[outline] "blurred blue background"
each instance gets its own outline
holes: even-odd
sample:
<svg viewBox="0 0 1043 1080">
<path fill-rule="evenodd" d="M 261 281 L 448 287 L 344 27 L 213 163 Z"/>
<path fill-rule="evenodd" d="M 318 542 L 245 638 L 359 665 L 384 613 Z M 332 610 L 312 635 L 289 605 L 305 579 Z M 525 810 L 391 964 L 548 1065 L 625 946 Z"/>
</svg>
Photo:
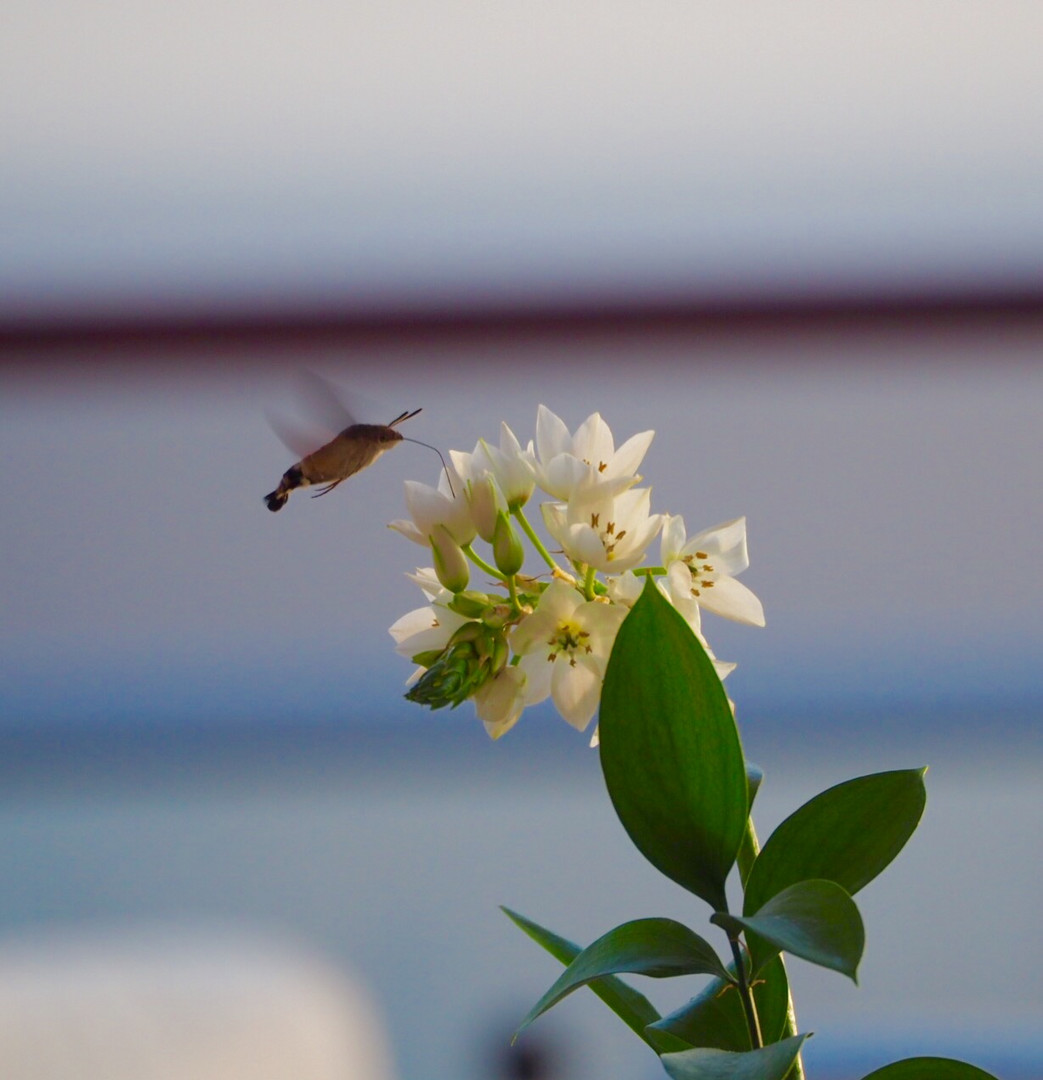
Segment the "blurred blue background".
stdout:
<svg viewBox="0 0 1043 1080">
<path fill-rule="evenodd" d="M 299 496 L 276 518 L 260 502 L 292 460 L 264 417 L 295 410 L 295 371 L 306 366 L 342 386 L 362 419 L 377 422 L 422 405 L 409 434 L 443 448 L 469 449 L 505 419 L 524 442 L 543 401 L 574 426 L 597 408 L 618 436 L 657 429 L 644 469 L 656 509 L 684 514 L 690 530 L 747 515 L 752 564 L 744 579 L 766 603 L 764 631 L 706 619 L 717 656 L 740 663 L 729 682 L 748 752 L 768 773 L 757 816 L 761 835 L 818 789 L 863 771 L 930 764 L 927 819 L 896 865 L 863 895 L 869 941 L 859 989 L 796 962 L 793 973 L 812 1075 L 854 1078 L 899 1054 L 952 1052 L 1005 1076 L 1036 1075 L 1043 988 L 1034 898 L 1040 849 L 1041 570 L 1043 172 L 1039 8 L 1031 3 L 724 10 L 588 5 L 500 10 L 453 3 L 428 12 L 390 5 L 36 5 L 8 4 L 0 46 L 0 430 L 6 490 L 0 529 L 4 645 L 0 662 L 0 946 L 57 930 L 143 925 L 242 926 L 301 943 L 367 982 L 382 1010 L 402 1079 L 512 1076 L 502 1044 L 556 970 L 495 908 L 503 902 L 580 941 L 648 913 L 702 920 L 630 851 L 601 788 L 596 755 L 549 710 L 535 710 L 502 742 L 489 744 L 469 709 L 426 715 L 400 697 L 410 665 L 394 656 L 386 628 L 421 598 L 404 576 L 424 553 L 383 526 L 403 514 L 402 480 L 436 481 L 435 456 L 406 444 L 317 504 Z M 658 1067 L 598 1003 L 577 994 L 532 1029 L 560 1077 L 658 1076 Z M 699 988 L 649 987 L 663 1009 Z"/>
</svg>

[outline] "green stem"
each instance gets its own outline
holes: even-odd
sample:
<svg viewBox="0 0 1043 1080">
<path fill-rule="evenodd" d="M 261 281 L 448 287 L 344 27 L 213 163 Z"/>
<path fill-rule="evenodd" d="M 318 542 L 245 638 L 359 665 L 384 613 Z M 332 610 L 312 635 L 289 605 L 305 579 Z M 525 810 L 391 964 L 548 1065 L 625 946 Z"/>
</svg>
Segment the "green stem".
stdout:
<svg viewBox="0 0 1043 1080">
<path fill-rule="evenodd" d="M 759 842 L 753 822 L 752 817 L 748 817 L 744 834 L 737 861 L 741 881 L 744 888 L 754 861 L 760 849 Z M 788 996 L 786 1020 L 781 1039 L 788 1038 L 798 1033 L 792 993 L 788 988 Z M 787 1076 L 787 1080 L 806 1080 L 802 1056 L 799 1052 Z M 779 959 L 784 965 L 784 960 L 780 953 Z"/>
<path fill-rule="evenodd" d="M 737 987 L 746 1017 L 752 1048 L 757 1050 L 763 1046 L 763 1037 L 751 988 L 748 980 L 747 967 L 742 951 L 738 936 L 728 932 L 727 936 L 730 944 L 735 965 L 737 980 Z"/>
<path fill-rule="evenodd" d="M 656 566 L 654 567 L 648 567 L 637 568 L 632 571 L 635 576 L 664 576 L 667 572 L 665 567 Z"/>
<path fill-rule="evenodd" d="M 539 554 L 551 569 L 559 569 L 556 562 L 546 549 L 540 538 L 535 532 L 520 507 L 513 510 L 512 514 L 519 523 L 528 538 Z"/>
<path fill-rule="evenodd" d="M 505 583 L 509 580 L 507 575 L 505 575 L 495 567 L 488 563 L 477 554 L 469 544 L 462 546 L 462 550 L 467 557 L 469 559 L 484 572 L 494 577 L 498 580 Z"/>
<path fill-rule="evenodd" d="M 592 601 L 595 597 L 594 582 L 595 584 L 596 571 L 593 566 L 588 566 L 584 578 L 583 591 L 585 596 L 588 601 Z"/>
</svg>

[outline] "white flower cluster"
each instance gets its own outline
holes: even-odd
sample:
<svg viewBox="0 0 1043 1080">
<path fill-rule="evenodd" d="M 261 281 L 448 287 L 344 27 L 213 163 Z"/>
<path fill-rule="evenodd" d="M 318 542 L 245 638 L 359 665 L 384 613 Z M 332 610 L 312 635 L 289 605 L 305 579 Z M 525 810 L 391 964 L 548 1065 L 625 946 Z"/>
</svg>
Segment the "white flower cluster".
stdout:
<svg viewBox="0 0 1043 1080">
<path fill-rule="evenodd" d="M 598 707 L 603 677 L 616 634 L 649 574 L 702 641 L 701 609 L 750 625 L 764 626 L 762 604 L 735 576 L 748 566 L 744 517 L 687 537 L 683 517 L 650 513 L 651 488 L 640 488 L 638 470 L 655 432 L 636 434 L 616 450 L 609 426 L 594 412 L 572 435 L 559 416 L 540 405 L 535 438 L 525 449 L 504 423 L 498 448 L 480 440 L 472 453 L 451 451 L 452 477 L 444 472 L 437 488 L 407 481 L 405 499 L 412 518 L 390 526 L 430 551 L 434 565 L 410 575 L 427 596 L 428 604 L 403 616 L 389 629 L 399 653 L 418 663 L 407 698 L 437 708 L 472 699 L 489 735 L 497 739 L 515 724 L 526 706 L 551 698 L 564 719 L 579 730 L 587 728 Z M 560 549 L 565 566 L 545 546 L 523 512 L 537 487 L 552 498 L 540 506 L 545 528 Z M 524 574 L 525 536 L 547 569 L 537 577 Z M 471 565 L 490 578 L 491 592 L 469 589 Z M 660 538 L 660 566 L 641 566 L 657 534 Z M 476 537 L 491 546 L 491 562 L 474 552 Z M 714 661 L 722 679 L 735 666 Z"/>
</svg>

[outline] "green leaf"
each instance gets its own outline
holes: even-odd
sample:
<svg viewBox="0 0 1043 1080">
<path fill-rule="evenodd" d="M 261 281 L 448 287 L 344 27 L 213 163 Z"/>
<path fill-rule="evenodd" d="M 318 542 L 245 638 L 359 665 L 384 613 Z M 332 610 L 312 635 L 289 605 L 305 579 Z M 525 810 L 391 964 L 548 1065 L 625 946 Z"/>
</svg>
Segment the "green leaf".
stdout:
<svg viewBox="0 0 1043 1080">
<path fill-rule="evenodd" d="M 729 974 L 708 942 L 679 922 L 663 918 L 648 918 L 626 923 L 611 930 L 579 953 L 562 974 L 529 1012 L 518 1027 L 519 1033 L 540 1015 L 574 990 L 602 976 L 626 972 L 661 978 L 690 974 L 708 974 L 727 979 Z"/>
<path fill-rule="evenodd" d="M 867 1075 L 863 1080 L 997 1080 L 993 1075 L 975 1066 L 954 1059 L 924 1056 L 905 1059 L 884 1066 Z"/>
<path fill-rule="evenodd" d="M 924 769 L 878 773 L 848 781 L 823 792 L 798 809 L 773 831 L 754 863 L 746 883 L 744 914 L 753 914 L 777 893 L 796 882 L 812 879 L 826 879 L 837 883 L 853 895 L 889 865 L 910 837 L 922 815 L 926 797 L 923 781 Z"/>
<path fill-rule="evenodd" d="M 833 881 L 817 879 L 795 883 L 776 894 L 752 916 L 737 917 L 717 912 L 711 920 L 734 932 L 738 928 L 751 932 L 775 948 L 784 950 L 818 965 L 847 974 L 857 985 L 857 969 L 865 944 L 863 923 L 857 907 L 847 892 Z"/>
<path fill-rule="evenodd" d="M 646 997 L 614 976 L 608 975 L 591 981 L 588 986 L 605 1004 L 645 1041 L 658 1051 L 664 1049 L 647 1036 L 646 1029 L 660 1019 L 659 1014 Z M 501 910 L 524 932 L 563 964 L 568 965 L 582 952 L 580 946 L 542 927 L 516 912 L 501 905 Z"/>
<path fill-rule="evenodd" d="M 807 1035 L 798 1035 L 762 1048 L 741 1053 L 735 1053 L 714 1049 L 702 1048 L 661 1055 L 661 1061 L 666 1071 L 673 1080 L 782 1080 L 795 1060 Z"/>
<path fill-rule="evenodd" d="M 599 718 L 600 759 L 608 790 L 619 819 L 641 853 L 665 875 L 708 902 L 715 910 L 726 908 L 724 885 L 741 842 L 747 817 L 748 785 L 739 737 L 727 697 L 710 659 L 687 623 L 659 592 L 650 576 L 643 592 L 619 630 L 604 678 Z"/>
<path fill-rule="evenodd" d="M 697 996 L 681 1008 L 651 1025 L 647 1033 L 653 1046 L 662 1051 L 669 1048 L 659 1046 L 657 1040 L 660 1034 L 670 1034 L 691 1047 L 707 1047 L 742 1053 L 752 1048 L 746 1018 L 739 995 L 733 986 L 720 980 L 714 980 Z M 781 1038 L 786 1023 L 788 1003 L 788 982 L 784 965 L 777 953 L 769 961 L 753 984 L 753 994 L 765 1044 L 776 1042 Z"/>
</svg>

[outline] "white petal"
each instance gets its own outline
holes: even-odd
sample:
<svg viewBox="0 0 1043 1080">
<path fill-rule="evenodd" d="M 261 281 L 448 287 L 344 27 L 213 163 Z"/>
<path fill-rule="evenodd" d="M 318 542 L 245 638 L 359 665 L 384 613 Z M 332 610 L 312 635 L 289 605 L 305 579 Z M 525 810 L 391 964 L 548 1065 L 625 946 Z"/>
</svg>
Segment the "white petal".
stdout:
<svg viewBox="0 0 1043 1080">
<path fill-rule="evenodd" d="M 451 464 L 458 477 L 465 481 L 473 478 L 474 470 L 474 454 L 455 450 L 450 450 L 448 454 Z"/>
<path fill-rule="evenodd" d="M 735 575 L 746 569 L 749 565 L 746 536 L 746 517 L 741 517 L 702 531 L 690 539 L 684 546 L 684 554 L 693 554 L 698 551 L 705 551 L 710 557 L 719 573 Z"/>
<path fill-rule="evenodd" d="M 551 682 L 551 693 L 556 707 L 564 719 L 572 726 L 581 731 L 587 727 L 595 712 L 599 703 L 602 680 L 600 670 L 586 658 L 578 658 L 573 666 L 561 657 L 553 666 Z"/>
<path fill-rule="evenodd" d="M 395 652 L 408 658 L 429 650 L 444 648 L 452 635 L 467 619 L 445 608 L 428 607 L 416 609 L 399 618 L 388 631 L 397 642 Z"/>
<path fill-rule="evenodd" d="M 547 492 L 557 498 L 567 500 L 571 498 L 575 490 L 592 471 L 587 464 L 571 453 L 561 453 L 546 461 L 543 472 L 542 485 Z"/>
<path fill-rule="evenodd" d="M 618 495 L 614 500 L 613 513 L 618 525 L 629 527 L 631 522 L 644 520 L 649 515 L 651 495 L 651 488 L 647 487 L 643 488 L 631 487 Z"/>
<path fill-rule="evenodd" d="M 733 662 L 725 662 L 714 659 L 712 662 L 718 676 L 722 681 L 737 667 L 737 663 Z"/>
<path fill-rule="evenodd" d="M 501 421 L 500 451 L 506 456 L 520 458 L 523 453 L 520 443 L 509 426 L 505 422 Z"/>
<path fill-rule="evenodd" d="M 625 536 L 619 541 L 616 552 L 629 558 L 636 553 L 642 558 L 645 552 L 659 532 L 662 522 L 662 515 L 651 515 L 646 518 L 633 520 L 626 525 Z M 617 528 L 617 536 L 620 534 Z"/>
<path fill-rule="evenodd" d="M 546 463 L 556 456 L 569 451 L 571 447 L 571 440 L 567 427 L 561 419 L 545 406 L 541 404 L 538 409 L 536 432 L 536 446 L 540 461 Z"/>
<path fill-rule="evenodd" d="M 593 657 L 601 669 L 606 664 L 617 633 L 627 613 L 627 609 L 622 606 L 595 601 L 583 603 L 576 613 L 577 621 L 589 634 L 588 644 L 591 648 Z"/>
<path fill-rule="evenodd" d="M 525 677 L 523 695 L 526 704 L 537 704 L 551 695 L 552 673 L 557 661 L 549 661 L 547 657 L 547 648 L 522 656 L 517 666 L 521 669 Z"/>
<path fill-rule="evenodd" d="M 679 515 L 664 515 L 664 521 L 661 542 L 661 560 L 664 566 L 668 565 L 679 557 L 686 543 L 686 534 L 683 516 Z"/>
<path fill-rule="evenodd" d="M 679 561 L 674 561 L 669 567 L 666 579 L 666 593 L 671 602 L 695 631 L 699 632 L 701 628 L 701 619 L 698 601 L 691 594 L 692 579 L 687 565 Z"/>
<path fill-rule="evenodd" d="M 430 567 L 416 569 L 415 573 L 405 573 L 406 577 L 420 587 L 430 601 L 437 600 L 447 602 L 452 599 L 451 594 L 441 584 L 437 579 L 434 569 Z"/>
<path fill-rule="evenodd" d="M 567 529 L 566 510 L 566 505 L 562 503 L 543 503 L 540 507 L 545 526 L 553 539 L 560 543 Z"/>
<path fill-rule="evenodd" d="M 429 547 L 427 539 L 417 528 L 411 520 L 399 519 L 388 524 L 388 528 L 398 532 L 408 539 L 424 547 Z"/>
<path fill-rule="evenodd" d="M 538 605 L 538 610 L 551 616 L 558 621 L 571 618 L 579 607 L 585 603 L 582 596 L 575 588 L 560 580 L 553 580 L 546 588 L 540 598 Z"/>
<path fill-rule="evenodd" d="M 569 525 L 564 536 L 560 540 L 567 556 L 576 563 L 590 565 L 603 572 L 611 570 L 624 570 L 630 568 L 624 565 L 617 567 L 610 563 L 603 543 L 598 533 L 588 525 L 582 524 Z"/>
<path fill-rule="evenodd" d="M 510 429 L 503 425 L 505 430 L 501 437 L 501 441 L 514 448 L 506 451 L 483 443 L 483 448 L 492 471 L 507 503 L 512 507 L 523 506 L 530 496 L 535 485 L 536 475 L 534 467 L 522 453 Z"/>
<path fill-rule="evenodd" d="M 607 476 L 635 476 L 638 469 L 654 437 L 654 430 L 650 430 L 631 436 L 616 452 L 606 471 Z"/>
<path fill-rule="evenodd" d="M 700 605 L 707 610 L 719 615 L 741 623 L 763 627 L 765 623 L 763 608 L 760 600 L 745 585 L 730 577 L 722 577 L 717 579 L 711 587 L 702 589 L 699 598 Z"/>
<path fill-rule="evenodd" d="M 402 642 L 431 627 L 435 620 L 434 610 L 428 606 L 413 610 L 400 617 L 389 629 L 389 633 L 396 642 Z"/>
<path fill-rule="evenodd" d="M 572 451 L 575 456 L 583 460 L 600 472 L 600 466 L 607 466 L 614 456 L 614 442 L 611 431 L 599 413 L 594 412 L 580 425 L 572 439 Z"/>
<path fill-rule="evenodd" d="M 476 711 L 491 738 L 497 739 L 507 732 L 516 723 L 524 708 L 523 690 L 525 682 L 525 674 L 517 667 L 507 667 L 477 691 L 474 697 Z"/>
<path fill-rule="evenodd" d="M 624 573 L 619 575 L 610 577 L 606 580 L 607 594 L 614 602 L 629 608 L 637 601 L 644 587 L 644 577 L 640 577 L 630 573 Z"/>
<path fill-rule="evenodd" d="M 547 638 L 556 633 L 560 622 L 571 618 L 576 610 L 584 601 L 575 588 L 561 581 L 556 580 L 550 583 L 544 591 L 534 612 L 523 619 L 511 633 L 510 644 L 516 654 L 523 655 L 533 650 L 541 651 Z"/>
</svg>

